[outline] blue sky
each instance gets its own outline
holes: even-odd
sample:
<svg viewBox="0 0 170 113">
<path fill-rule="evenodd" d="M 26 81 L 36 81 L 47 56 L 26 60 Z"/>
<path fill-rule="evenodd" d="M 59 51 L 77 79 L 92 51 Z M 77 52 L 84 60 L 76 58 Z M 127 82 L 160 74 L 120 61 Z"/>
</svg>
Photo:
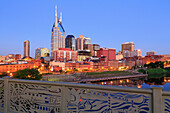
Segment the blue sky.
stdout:
<svg viewBox="0 0 170 113">
<path fill-rule="evenodd" d="M 35 49 L 41 47 L 50 48 L 51 31 L 54 21 L 54 17 L 55 7 L 56 3 L 58 7 L 58 15 L 61 11 L 63 14 L 63 25 L 67 34 L 72 34 L 76 36 L 83 35 L 91 38 L 93 43 L 97 43 L 103 47 L 112 48 L 116 48 L 117 51 L 121 50 L 121 44 L 124 42 L 135 42 L 135 49 L 141 49 L 144 56 L 147 51 L 155 50 L 159 54 L 170 54 L 170 0 L 0 0 L 0 55 L 5 55 L 13 53 L 18 54 L 16 53 L 23 54 L 23 40 L 29 40 L 31 44 L 31 56 L 34 57 Z"/>
</svg>

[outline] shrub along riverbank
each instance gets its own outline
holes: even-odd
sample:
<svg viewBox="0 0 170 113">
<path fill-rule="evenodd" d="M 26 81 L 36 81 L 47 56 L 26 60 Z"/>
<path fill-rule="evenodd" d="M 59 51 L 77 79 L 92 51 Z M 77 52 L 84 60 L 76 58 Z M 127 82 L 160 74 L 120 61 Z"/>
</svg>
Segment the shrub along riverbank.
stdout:
<svg viewBox="0 0 170 113">
<path fill-rule="evenodd" d="M 148 73 L 146 74 L 153 75 L 162 75 L 160 74 L 165 75 L 169 75 L 170 73 L 170 68 L 162 68 L 164 69 L 160 68 L 156 68 L 155 69 L 151 69 L 143 70 L 145 69 L 140 69 L 137 71 L 144 74 Z"/>
</svg>

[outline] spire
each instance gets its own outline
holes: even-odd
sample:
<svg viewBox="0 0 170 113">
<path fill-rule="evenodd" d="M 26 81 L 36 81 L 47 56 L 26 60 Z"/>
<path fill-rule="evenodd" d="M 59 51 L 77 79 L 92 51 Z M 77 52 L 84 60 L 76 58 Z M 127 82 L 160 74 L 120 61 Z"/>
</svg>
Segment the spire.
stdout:
<svg viewBox="0 0 170 113">
<path fill-rule="evenodd" d="M 62 25 L 62 12 L 60 12 L 60 20 L 59 20 Z"/>
<path fill-rule="evenodd" d="M 59 26 L 58 25 L 58 21 L 57 14 L 57 4 L 55 7 L 55 27 Z"/>
</svg>

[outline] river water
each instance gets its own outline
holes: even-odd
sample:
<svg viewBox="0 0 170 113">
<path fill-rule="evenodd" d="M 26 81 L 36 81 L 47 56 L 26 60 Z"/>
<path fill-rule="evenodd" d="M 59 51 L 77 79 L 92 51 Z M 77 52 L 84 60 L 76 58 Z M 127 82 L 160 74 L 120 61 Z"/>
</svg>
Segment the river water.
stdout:
<svg viewBox="0 0 170 113">
<path fill-rule="evenodd" d="M 148 77 L 140 78 L 123 79 L 114 80 L 104 81 L 93 82 L 92 84 L 108 85 L 112 85 L 119 86 L 128 87 L 143 88 L 148 89 L 148 88 L 150 89 L 152 85 L 158 85 L 163 86 L 163 90 L 170 90 L 170 76 L 168 75 L 149 75 Z"/>
</svg>

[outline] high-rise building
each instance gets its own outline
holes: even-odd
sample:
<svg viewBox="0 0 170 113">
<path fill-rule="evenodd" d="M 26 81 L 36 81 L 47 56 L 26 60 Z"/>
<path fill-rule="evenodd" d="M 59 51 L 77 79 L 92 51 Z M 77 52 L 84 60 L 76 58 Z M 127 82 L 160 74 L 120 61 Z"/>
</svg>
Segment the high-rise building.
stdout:
<svg viewBox="0 0 170 113">
<path fill-rule="evenodd" d="M 27 39 L 25 42 L 24 40 L 23 47 L 23 57 L 31 56 L 30 55 L 30 43 Z"/>
<path fill-rule="evenodd" d="M 83 43 L 85 44 L 83 45 L 90 44 L 91 44 L 91 38 L 85 37 L 84 38 Z"/>
<path fill-rule="evenodd" d="M 51 44 L 51 59 L 53 57 L 52 54 L 53 56 L 52 52 L 58 50 L 60 49 L 58 48 L 65 48 L 65 31 L 62 25 L 62 17 L 60 14 L 60 20 L 57 16 L 57 7 L 55 7 L 55 22 L 52 29 Z"/>
<path fill-rule="evenodd" d="M 126 42 L 122 44 L 122 52 L 125 51 L 134 51 L 135 49 L 135 44 L 132 42 Z"/>
<path fill-rule="evenodd" d="M 83 48 L 83 35 L 79 35 L 79 36 L 76 40 L 76 46 L 77 50 L 83 50 L 84 46 Z"/>
<path fill-rule="evenodd" d="M 35 52 L 35 59 L 40 59 L 42 57 L 49 57 L 49 49 L 47 48 L 37 48 Z"/>
<path fill-rule="evenodd" d="M 147 52 L 147 56 L 155 55 L 158 54 L 154 51 L 149 51 L 151 52 Z"/>
<path fill-rule="evenodd" d="M 74 51 L 76 50 L 76 40 L 74 35 L 67 35 L 66 40 L 65 38 L 65 42 L 66 48 L 69 48 Z"/>
</svg>

